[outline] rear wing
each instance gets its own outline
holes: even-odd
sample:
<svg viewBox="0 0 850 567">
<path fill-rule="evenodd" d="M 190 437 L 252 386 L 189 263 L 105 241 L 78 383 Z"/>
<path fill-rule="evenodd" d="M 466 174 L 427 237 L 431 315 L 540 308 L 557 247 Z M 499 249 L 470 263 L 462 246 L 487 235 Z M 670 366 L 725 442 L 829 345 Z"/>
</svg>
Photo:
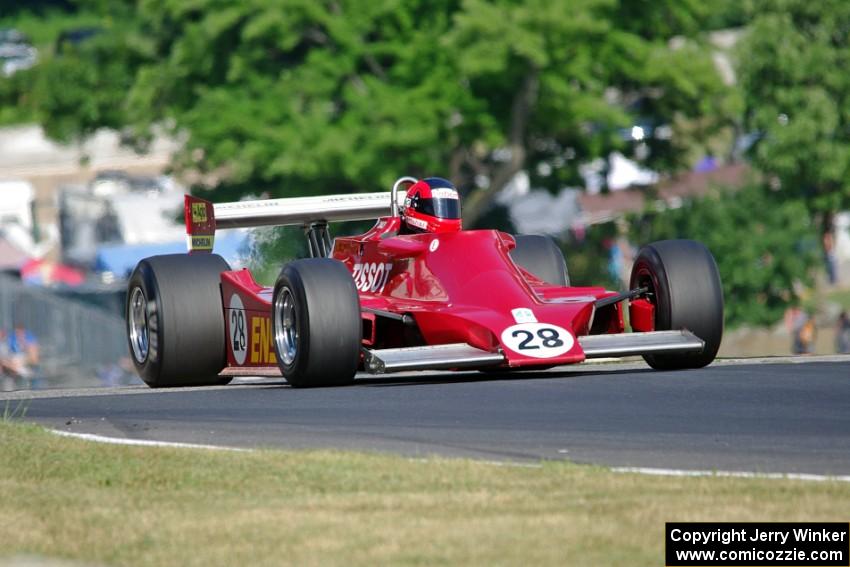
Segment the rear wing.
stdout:
<svg viewBox="0 0 850 567">
<path fill-rule="evenodd" d="M 397 214 L 397 205 L 393 206 L 393 195 L 397 194 L 397 186 L 393 192 L 370 193 L 245 201 L 215 204 L 195 196 L 185 195 L 184 214 L 189 252 L 212 252 L 216 229 L 270 226 L 299 225 L 310 228 L 317 224 L 324 231 L 328 222 L 366 220 Z"/>
<path fill-rule="evenodd" d="M 290 198 L 222 203 L 213 205 L 217 228 L 235 228 L 264 226 L 307 225 L 318 222 L 367 220 L 389 215 L 391 211 L 391 197 L 389 192 L 376 193 Z"/>
<path fill-rule="evenodd" d="M 216 229 L 269 226 L 304 225 L 310 244 L 310 251 L 313 256 L 328 256 L 332 244 L 327 229 L 327 222 L 367 220 L 398 214 L 399 188 L 405 184 L 417 183 L 417 179 L 412 177 L 401 177 L 394 183 L 391 192 L 368 193 L 245 201 L 215 204 L 187 194 L 184 201 L 184 214 L 189 252 L 212 252 Z"/>
</svg>

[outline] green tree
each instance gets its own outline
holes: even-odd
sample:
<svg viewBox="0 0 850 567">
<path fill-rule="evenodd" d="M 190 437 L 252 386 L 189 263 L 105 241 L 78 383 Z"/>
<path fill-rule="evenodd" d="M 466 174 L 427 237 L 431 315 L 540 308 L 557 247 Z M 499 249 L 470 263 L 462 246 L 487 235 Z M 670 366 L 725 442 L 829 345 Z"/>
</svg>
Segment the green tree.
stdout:
<svg viewBox="0 0 850 567">
<path fill-rule="evenodd" d="M 0 78 L 0 124 L 16 124 L 32 122 L 36 119 L 33 107 L 30 103 L 33 69 L 19 71 L 10 77 Z"/>
<path fill-rule="evenodd" d="M 46 62 L 36 105 L 51 134 L 62 139 L 84 135 L 100 125 L 123 126 L 142 145 L 154 127 L 164 127 L 186 139 L 185 149 L 175 162 L 176 168 L 200 171 L 223 199 L 266 190 L 275 195 L 371 190 L 387 187 L 397 175 L 443 174 L 455 180 L 468 195 L 466 217 L 470 221 L 487 211 L 493 194 L 522 168 L 532 172 L 535 183 L 555 189 L 578 182 L 577 165 L 615 149 L 632 150 L 619 131 L 639 120 L 675 125 L 677 119 L 713 116 L 725 94 L 707 54 L 695 38 L 707 12 L 697 0 L 652 2 L 628 0 L 337 0 L 318 2 L 311 0 L 142 0 L 119 3 L 85 0 L 86 8 L 103 12 L 109 36 L 96 46 L 80 48 L 80 60 L 69 63 L 64 55 Z M 683 144 L 656 139 L 649 164 L 669 172 L 681 165 Z M 684 37 L 671 47 L 672 36 Z"/>
<path fill-rule="evenodd" d="M 754 163 L 768 175 L 774 187 L 781 188 L 776 197 L 804 199 L 812 212 L 827 217 L 833 212 L 850 205 L 850 76 L 846 71 L 850 62 L 850 4 L 841 0 L 808 1 L 804 0 L 750 0 L 753 20 L 739 48 L 739 78 L 746 105 L 745 124 L 748 129 L 760 133 L 760 139 L 753 149 Z"/>
<path fill-rule="evenodd" d="M 733 193 L 720 191 L 706 198 L 686 202 L 681 208 L 658 212 L 649 212 L 633 219 L 631 238 L 633 242 L 645 243 L 672 238 L 689 238 L 703 242 L 712 252 L 717 262 L 724 290 L 727 323 L 731 325 L 746 323 L 757 325 L 770 325 L 780 319 L 788 306 L 800 302 L 795 290 L 813 284 L 812 271 L 819 263 L 817 236 L 804 202 L 799 199 L 778 200 L 776 193 L 759 184 L 750 186 Z"/>
<path fill-rule="evenodd" d="M 104 30 L 79 44 L 68 44 L 64 46 L 61 55 L 50 56 L 47 62 L 34 69 L 31 91 L 38 115 L 42 120 L 46 133 L 54 139 L 64 142 L 81 140 L 103 127 L 119 129 L 125 128 L 127 117 L 124 106 L 124 98 L 134 82 L 133 69 L 141 59 L 135 46 L 121 33 L 127 29 L 122 22 L 109 24 Z"/>
<path fill-rule="evenodd" d="M 466 77 L 475 100 L 485 109 L 487 130 L 476 129 L 454 149 L 452 163 L 461 166 L 455 178 L 463 178 L 464 171 L 490 181 L 490 190 L 477 192 L 467 203 L 467 210 L 485 209 L 491 196 L 520 170 L 529 170 L 534 185 L 556 190 L 566 185 L 580 185 L 578 167 L 589 159 L 606 156 L 615 149 L 630 153 L 633 148 L 623 140 L 621 130 L 640 120 L 658 125 L 673 123 L 677 118 L 713 115 L 726 93 L 706 52 L 697 41 L 681 41 L 677 49 L 670 46 L 672 36 L 695 36 L 703 14 L 700 2 L 612 2 L 607 0 L 498 2 L 466 0 L 449 36 L 462 76 Z M 665 140 L 649 140 L 652 151 L 647 165 L 671 172 L 681 166 L 682 147 Z"/>
</svg>

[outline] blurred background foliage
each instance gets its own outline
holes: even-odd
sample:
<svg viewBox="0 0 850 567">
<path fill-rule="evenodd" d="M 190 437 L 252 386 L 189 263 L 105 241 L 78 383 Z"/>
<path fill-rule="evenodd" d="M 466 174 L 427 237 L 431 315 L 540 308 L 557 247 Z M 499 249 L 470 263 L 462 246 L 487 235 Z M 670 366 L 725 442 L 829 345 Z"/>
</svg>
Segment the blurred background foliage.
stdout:
<svg viewBox="0 0 850 567">
<path fill-rule="evenodd" d="M 752 184 L 735 191 L 718 189 L 706 198 L 689 201 L 679 208 L 659 211 L 648 211 L 630 220 L 630 241 L 638 243 L 685 237 L 703 242 L 713 252 L 722 276 L 727 320 L 734 322 L 745 322 L 755 325 L 769 325 L 781 319 L 787 306 L 795 301 L 795 288 L 813 285 L 812 268 L 820 262 L 820 246 L 818 236 L 804 203 L 800 200 L 777 200 L 775 193 L 761 184 Z"/>
<path fill-rule="evenodd" d="M 698 33 L 708 12 L 699 1 L 642 2 L 601 0 L 536 0 L 487 2 L 480 0 L 354 0 L 323 2 L 300 0 L 253 0 L 237 3 L 221 0 L 149 0 L 114 2 L 79 0 L 75 14 L 81 23 L 94 15 L 100 19 L 96 38 L 71 44 L 58 38 L 46 60 L 34 73 L 36 90 L 21 88 L 19 101 L 37 115 L 54 138 L 65 141 L 88 135 L 100 126 L 121 127 L 142 148 L 156 127 L 186 136 L 185 150 L 174 167 L 209 175 L 218 199 L 267 190 L 272 196 L 366 190 L 388 186 L 400 172 L 421 175 L 441 170 L 469 194 L 466 213 L 470 223 L 485 212 L 493 195 L 519 171 L 555 160 L 556 173 L 545 180 L 552 189 L 578 181 L 577 165 L 615 150 L 628 151 L 617 131 L 632 124 L 636 114 L 661 124 L 680 116 L 706 119 L 708 129 L 730 120 L 719 111 L 729 93 L 718 80 L 708 54 L 699 48 Z M 683 147 L 668 143 L 652 152 L 647 165 L 665 170 L 682 166 Z M 693 39 L 676 49 L 669 48 L 668 39 L 679 34 Z"/>
<path fill-rule="evenodd" d="M 740 89 L 745 101 L 744 118 L 745 127 L 760 134 L 760 139 L 752 154 L 755 164 L 770 177 L 771 184 L 779 190 L 777 198 L 803 198 L 811 210 L 827 216 L 850 205 L 850 78 L 845 71 L 850 63 L 850 4 L 841 0 L 810 2 L 803 0 L 752 0 L 753 17 L 747 34 L 738 47 Z"/>
<path fill-rule="evenodd" d="M 671 127 L 671 136 L 646 139 L 639 163 L 667 177 L 693 167 L 695 159 L 721 145 L 733 160 L 732 140 L 747 133 L 755 140 L 745 156 L 759 173 L 747 187 L 734 192 L 721 190 L 672 210 L 650 210 L 629 220 L 629 227 L 595 226 L 580 238 L 566 233 L 563 241 L 574 283 L 616 285 L 606 266 L 609 241 L 626 233 L 633 243 L 680 236 L 702 240 L 715 252 L 724 278 L 729 322 L 772 323 L 808 284 L 821 259 L 819 238 L 833 213 L 847 207 L 850 196 L 850 44 L 850 4 L 840 0 L 717 0 L 304 0 L 45 0 L 0 3 L 3 24 L 24 30 L 39 48 L 40 64 L 0 81 L 0 123 L 39 121 L 53 139 L 72 143 L 105 126 L 122 131 L 125 141 L 142 151 L 157 132 L 186 141 L 171 167 L 197 181 L 193 190 L 215 200 L 381 190 L 400 175 L 441 174 L 456 182 L 464 195 L 465 225 L 511 229 L 509 215 L 492 200 L 519 171 L 527 171 L 532 186 L 554 191 L 582 185 L 579 166 L 617 151 L 634 158 L 637 146 L 622 137 L 622 130 L 637 124 Z M 722 80 L 708 47 L 708 32 L 733 28 L 744 33 L 735 50 L 737 83 Z M 257 239 L 256 264 L 300 253 L 292 230 L 270 231 Z M 68 29 L 87 31 L 82 37 L 67 34 Z"/>
</svg>

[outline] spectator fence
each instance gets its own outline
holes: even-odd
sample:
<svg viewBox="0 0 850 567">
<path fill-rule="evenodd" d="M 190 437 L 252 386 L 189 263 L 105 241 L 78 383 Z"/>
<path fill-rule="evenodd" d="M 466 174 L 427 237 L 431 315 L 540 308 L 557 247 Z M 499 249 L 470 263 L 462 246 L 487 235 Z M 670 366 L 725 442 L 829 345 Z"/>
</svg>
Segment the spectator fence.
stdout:
<svg viewBox="0 0 850 567">
<path fill-rule="evenodd" d="M 97 371 L 105 366 L 117 365 L 128 356 L 124 322 L 121 317 L 101 309 L 59 296 L 46 289 L 27 285 L 9 276 L 0 275 L 0 327 L 11 334 L 16 324 L 22 325 L 36 337 L 39 345 L 41 363 L 40 371 L 51 386 L 61 386 L 59 382 L 87 376 L 94 379 Z"/>
</svg>

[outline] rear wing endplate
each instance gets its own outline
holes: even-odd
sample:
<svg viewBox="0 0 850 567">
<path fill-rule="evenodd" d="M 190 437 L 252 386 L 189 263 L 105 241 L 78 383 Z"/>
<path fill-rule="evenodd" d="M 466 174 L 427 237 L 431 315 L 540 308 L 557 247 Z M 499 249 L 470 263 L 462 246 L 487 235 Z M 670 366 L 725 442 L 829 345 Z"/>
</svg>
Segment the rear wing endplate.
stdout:
<svg viewBox="0 0 850 567">
<path fill-rule="evenodd" d="M 187 245 L 189 253 L 205 252 L 211 253 L 213 249 L 216 226 L 216 220 L 214 212 L 214 205 L 210 202 L 187 194 L 184 199 L 184 215 L 187 237 Z"/>
</svg>

